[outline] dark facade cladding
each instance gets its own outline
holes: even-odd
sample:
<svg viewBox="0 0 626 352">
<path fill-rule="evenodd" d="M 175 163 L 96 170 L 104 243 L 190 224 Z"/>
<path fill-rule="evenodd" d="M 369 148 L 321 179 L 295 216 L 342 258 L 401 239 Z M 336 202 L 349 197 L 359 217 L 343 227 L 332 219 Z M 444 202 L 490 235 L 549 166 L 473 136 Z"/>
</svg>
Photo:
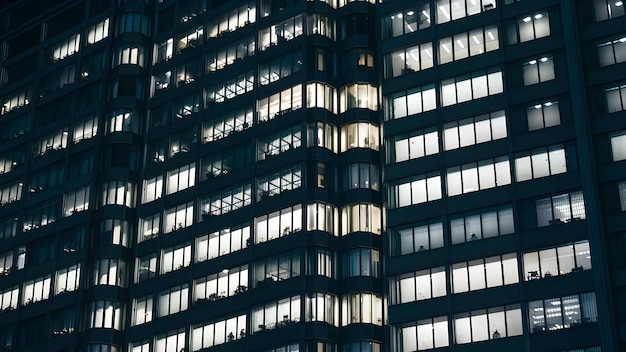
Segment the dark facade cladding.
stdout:
<svg viewBox="0 0 626 352">
<path fill-rule="evenodd" d="M 424 1 L 278 0 L 23 0 L 0 3 L 0 345 L 4 351 L 109 352 L 253 351 L 258 352 L 367 352 L 460 351 L 614 352 L 626 350 L 626 19 L 622 0 L 436 0 Z"/>
</svg>

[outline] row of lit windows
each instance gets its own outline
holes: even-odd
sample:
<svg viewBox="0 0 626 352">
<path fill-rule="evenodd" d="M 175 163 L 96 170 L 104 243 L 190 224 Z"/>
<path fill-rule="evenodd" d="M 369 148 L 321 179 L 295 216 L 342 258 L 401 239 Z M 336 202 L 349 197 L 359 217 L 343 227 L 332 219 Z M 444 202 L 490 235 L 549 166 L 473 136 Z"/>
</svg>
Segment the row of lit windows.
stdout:
<svg viewBox="0 0 626 352">
<path fill-rule="evenodd" d="M 590 250 L 588 240 L 545 249 L 523 253 L 519 259 L 515 253 L 511 253 L 485 258 L 476 259 L 452 264 L 448 267 L 440 267 L 430 268 L 390 277 L 391 304 L 399 304 L 445 296 L 447 292 L 446 286 L 450 284 L 450 293 L 454 294 L 519 283 L 520 279 L 520 264 L 523 264 L 521 270 L 523 281 L 535 280 L 592 269 Z"/>
<path fill-rule="evenodd" d="M 508 157 L 502 156 L 447 168 L 445 172 L 445 183 L 440 172 L 414 176 L 409 179 L 398 180 L 390 183 L 390 188 L 389 207 L 401 207 L 436 200 L 442 198 L 442 186 L 445 186 L 445 194 L 449 197 L 511 184 L 511 169 Z M 573 146 L 560 144 L 517 153 L 514 160 L 514 181 L 519 182 L 560 174 L 568 171 L 568 157 L 571 162 L 574 153 Z M 617 147 L 623 152 L 624 148 Z M 619 146 L 616 142 L 613 146 Z"/>
<path fill-rule="evenodd" d="M 49 299 L 51 294 L 58 295 L 63 293 L 77 290 L 80 286 L 81 274 L 81 265 L 77 264 L 69 267 L 57 270 L 54 276 L 46 275 L 29 280 L 24 281 L 20 289 L 20 285 L 0 289 L 0 312 L 10 310 L 17 309 L 19 305 L 25 306 L 37 302 Z M 0 256 L 0 261 L 4 262 L 4 270 L 3 274 L 8 274 L 7 270 L 11 270 L 5 266 L 10 262 L 13 258 L 4 254 Z"/>
<path fill-rule="evenodd" d="M 438 64 L 443 64 L 492 51 L 497 50 L 499 47 L 498 29 L 495 25 L 457 34 L 453 36 L 440 39 L 435 51 L 433 51 L 433 44 L 429 42 L 395 51 L 385 56 L 385 77 L 396 77 L 408 73 L 424 70 L 434 66 L 435 56 Z"/>
<path fill-rule="evenodd" d="M 377 205 L 360 203 L 346 206 L 341 209 L 342 228 L 338 228 L 340 216 L 336 208 L 325 204 L 315 203 L 307 205 L 306 214 L 303 213 L 300 205 L 293 206 L 264 215 L 255 218 L 254 243 L 261 243 L 301 231 L 306 223 L 306 231 L 312 231 L 317 230 L 329 232 L 335 235 L 346 235 L 353 232 L 359 231 L 382 234 L 382 221 L 381 210 Z M 189 202 L 164 211 L 165 221 L 161 226 L 161 216 L 159 212 L 142 218 L 139 231 L 138 242 L 157 237 L 161 233 L 169 233 L 192 225 L 194 210 L 193 202 Z M 201 201 L 202 215 L 202 221 L 210 221 L 213 216 L 221 214 L 249 205 L 250 195 L 241 192 L 249 192 L 248 188 L 239 187 L 221 192 L 217 195 Z M 226 198 L 222 198 L 227 196 L 229 203 L 226 208 L 214 209 L 214 202 L 226 202 Z M 238 249 L 242 248 L 240 239 L 236 241 Z M 215 252 L 215 246 L 209 253 Z M 208 260 L 215 256 L 208 255 Z M 302 216 L 306 215 L 305 221 Z"/>
<path fill-rule="evenodd" d="M 441 316 L 400 324 L 395 324 L 391 327 L 393 331 L 392 342 L 395 351 L 406 352 L 429 350 L 435 348 L 445 347 L 454 344 L 463 344 L 522 335 L 524 331 L 521 305 L 511 305 L 494 307 L 456 314 L 452 317 Z M 548 330 L 556 330 L 570 328 L 579 325 L 598 321 L 595 293 L 591 292 L 528 302 L 527 309 L 529 320 L 527 329 L 532 333 Z"/>
<path fill-rule="evenodd" d="M 507 206 L 501 207 L 480 209 L 465 213 L 452 215 L 448 224 L 436 220 L 424 223 L 411 224 L 390 228 L 390 255 L 403 255 L 443 247 L 446 242 L 454 245 L 477 240 L 515 233 L 515 222 L 512 208 Z M 532 208 L 537 227 L 556 225 L 586 219 L 586 214 L 583 195 L 580 190 L 535 199 Z M 624 203 L 626 196 L 620 183 L 619 187 L 620 201 Z"/>
<path fill-rule="evenodd" d="M 133 352 L 149 351 L 152 344 L 160 351 L 177 351 L 184 349 L 188 339 L 192 352 L 245 338 L 251 334 L 259 334 L 269 330 L 277 329 L 304 321 L 308 322 L 319 321 L 338 326 L 340 312 L 342 325 L 350 321 L 376 324 L 382 317 L 382 304 L 380 297 L 367 293 L 358 293 L 344 297 L 341 310 L 337 296 L 320 293 L 308 293 L 303 296 L 294 296 L 271 302 L 259 307 L 254 307 L 249 315 L 244 313 L 213 319 L 190 327 L 189 332 L 184 328 L 172 331 L 155 337 L 154 342 L 149 339 L 130 343 L 129 350 Z M 522 317 L 522 306 L 518 304 L 498 306 L 454 314 L 450 317 L 442 316 L 393 325 L 392 342 L 394 350 L 405 352 L 419 351 L 448 346 L 452 344 L 464 344 L 522 335 L 525 330 Z M 529 302 L 523 306 L 529 315 L 528 331 L 533 332 L 570 328 L 580 324 L 597 322 L 597 311 L 594 292 L 591 292 Z M 361 344 L 351 347 L 350 351 L 374 352 L 379 349 L 362 348 Z M 318 345 L 316 350 L 331 352 L 330 346 Z M 297 346 L 290 345 L 288 350 L 281 348 L 280 351 L 299 351 Z"/>
</svg>

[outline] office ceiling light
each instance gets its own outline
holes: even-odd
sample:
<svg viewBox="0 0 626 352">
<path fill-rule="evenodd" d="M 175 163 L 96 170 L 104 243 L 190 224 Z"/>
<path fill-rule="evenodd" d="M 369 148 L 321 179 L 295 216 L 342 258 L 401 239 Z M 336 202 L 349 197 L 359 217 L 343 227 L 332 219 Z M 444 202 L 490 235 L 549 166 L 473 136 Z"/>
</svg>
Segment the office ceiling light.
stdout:
<svg viewBox="0 0 626 352">
<path fill-rule="evenodd" d="M 623 5 L 623 2 L 621 1 L 617 1 L 616 3 L 615 1 L 615 6 L 619 7 Z"/>
<path fill-rule="evenodd" d="M 529 16 L 524 18 L 523 17 L 523 22 L 527 22 L 531 21 L 531 17 Z"/>
<path fill-rule="evenodd" d="M 535 17 L 534 15 L 535 19 L 540 19 L 544 16 L 543 15 L 539 13 L 540 14 L 536 14 Z"/>
</svg>

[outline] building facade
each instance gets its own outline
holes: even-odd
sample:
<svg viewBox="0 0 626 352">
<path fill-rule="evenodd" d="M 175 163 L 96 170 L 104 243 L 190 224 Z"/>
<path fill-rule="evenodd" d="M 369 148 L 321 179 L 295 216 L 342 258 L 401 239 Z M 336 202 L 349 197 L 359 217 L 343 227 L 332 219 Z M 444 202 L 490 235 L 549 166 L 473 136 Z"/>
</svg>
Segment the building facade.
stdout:
<svg viewBox="0 0 626 352">
<path fill-rule="evenodd" d="M 209 351 L 299 352 L 523 351 L 620 351 L 626 348 L 626 22 L 623 1 L 437 0 L 422 1 L 278 0 L 22 0 L 0 5 L 0 328 L 0 344 L 5 351 L 156 352 Z"/>
</svg>

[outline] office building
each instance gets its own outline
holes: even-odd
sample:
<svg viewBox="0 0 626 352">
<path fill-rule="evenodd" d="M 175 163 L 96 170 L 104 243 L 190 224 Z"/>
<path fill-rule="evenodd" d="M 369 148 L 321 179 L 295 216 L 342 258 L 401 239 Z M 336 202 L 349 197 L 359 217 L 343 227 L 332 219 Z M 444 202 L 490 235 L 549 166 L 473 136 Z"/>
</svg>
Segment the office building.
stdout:
<svg viewBox="0 0 626 352">
<path fill-rule="evenodd" d="M 154 352 L 207 351 L 302 352 L 521 351 L 609 352 L 626 350 L 626 19 L 622 0 L 510 0 L 310 0 L 21 0 L 0 4 L 0 344 L 5 351 Z"/>
</svg>

